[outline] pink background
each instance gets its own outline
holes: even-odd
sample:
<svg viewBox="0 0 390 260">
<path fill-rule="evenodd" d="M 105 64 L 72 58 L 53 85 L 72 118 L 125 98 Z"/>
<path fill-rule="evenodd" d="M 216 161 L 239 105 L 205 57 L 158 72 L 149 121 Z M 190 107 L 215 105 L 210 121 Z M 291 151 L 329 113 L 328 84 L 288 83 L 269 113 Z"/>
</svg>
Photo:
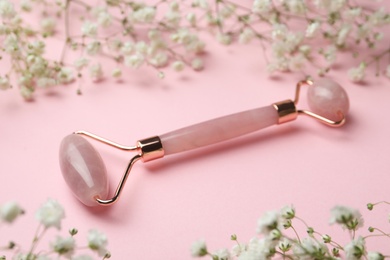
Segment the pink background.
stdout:
<svg viewBox="0 0 390 260">
<path fill-rule="evenodd" d="M 293 97 L 296 82 L 301 79 L 300 75 L 284 74 L 270 78 L 265 70 L 260 49 L 255 45 L 222 47 L 210 40 L 205 58 L 206 69 L 201 73 L 188 70 L 181 73 L 166 70 L 166 78 L 161 80 L 152 69 L 129 70 L 121 83 L 111 79 L 97 84 L 84 82 L 82 96 L 76 95 L 76 85 L 56 87 L 46 92 L 38 92 L 34 102 L 24 102 L 15 89 L 0 93 L 0 173 L 1 203 L 16 199 L 28 213 L 11 226 L 1 225 L 0 245 L 14 239 L 27 249 L 38 224 L 34 217 L 36 209 L 49 197 L 58 200 L 67 211 L 60 234 L 64 236 L 69 228 L 76 227 L 81 231 L 77 241 L 82 247 L 86 232 L 93 227 L 106 233 L 109 239 L 109 247 L 114 259 L 190 259 L 190 245 L 200 237 L 207 241 L 210 251 L 234 245 L 229 239 L 231 234 L 237 234 L 240 242 L 245 243 L 255 235 L 257 219 L 267 210 L 274 210 L 290 204 L 295 205 L 298 215 L 321 232 L 330 234 L 343 245 L 350 236 L 340 228 L 328 225 L 330 208 L 336 205 L 346 205 L 360 209 L 367 221 L 360 234 L 366 235 L 368 226 L 373 225 L 389 232 L 387 216 L 388 207 L 382 205 L 372 212 L 366 210 L 365 203 L 389 199 L 390 174 L 390 122 L 388 118 L 390 90 L 390 79 L 369 76 L 363 85 L 350 83 L 345 72 L 348 67 L 340 67 L 329 75 L 344 86 L 350 97 L 351 108 L 347 124 L 339 129 L 330 128 L 305 117 L 285 125 L 275 126 L 241 138 L 210 147 L 164 158 L 157 161 L 144 164 L 140 162 L 134 167 L 120 201 L 112 207 L 100 209 L 86 208 L 73 197 L 62 178 L 58 162 L 58 148 L 63 137 L 76 130 L 87 130 L 123 144 L 133 145 L 136 140 L 159 134 L 216 117 L 257 107 Z M 108 168 L 112 192 L 129 159 L 132 155 L 92 142 L 100 152 Z M 371 250 L 381 250 L 390 255 L 387 239 L 367 239 Z M 52 240 L 58 232 L 51 230 L 46 236 Z M 47 241 L 42 241 L 38 248 L 48 248 Z M 298 228 L 305 237 L 303 226 L 297 223 Z"/>
</svg>

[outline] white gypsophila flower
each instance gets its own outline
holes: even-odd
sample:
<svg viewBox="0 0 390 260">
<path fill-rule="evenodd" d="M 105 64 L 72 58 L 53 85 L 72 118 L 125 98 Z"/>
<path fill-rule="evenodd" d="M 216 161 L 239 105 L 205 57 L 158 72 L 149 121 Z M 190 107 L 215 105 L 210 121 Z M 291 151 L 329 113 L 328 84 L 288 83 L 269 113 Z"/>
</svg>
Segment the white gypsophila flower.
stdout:
<svg viewBox="0 0 390 260">
<path fill-rule="evenodd" d="M 64 9 L 66 5 L 66 0 L 55 0 L 56 5 L 61 8 Z"/>
<path fill-rule="evenodd" d="M 192 36 L 189 30 L 180 28 L 174 33 L 170 35 L 171 40 L 175 42 L 180 44 L 187 45 L 192 41 Z"/>
<path fill-rule="evenodd" d="M 280 211 L 281 218 L 282 217 L 286 219 L 293 219 L 295 216 L 295 210 L 294 206 L 290 205 L 286 205 L 288 206 L 284 206 Z"/>
<path fill-rule="evenodd" d="M 43 75 L 45 72 L 48 64 L 47 60 L 46 60 L 41 57 L 34 57 L 33 62 L 32 60 L 30 67 L 29 65 L 29 70 L 31 73 L 31 74 L 39 76 L 39 75 Z"/>
<path fill-rule="evenodd" d="M 102 26 L 103 27 L 107 27 L 111 25 L 112 23 L 112 18 L 111 14 L 106 11 L 103 11 L 99 12 L 97 20 L 98 24 Z"/>
<path fill-rule="evenodd" d="M 135 46 L 135 50 L 139 53 L 144 54 L 146 54 L 148 50 L 148 45 L 143 41 L 140 41 L 136 42 Z"/>
<path fill-rule="evenodd" d="M 0 89 L 2 90 L 6 90 L 11 88 L 11 85 L 9 80 L 8 77 L 0 77 Z"/>
<path fill-rule="evenodd" d="M 75 239 L 71 236 L 64 238 L 57 236 L 56 240 L 52 243 L 51 242 L 51 246 L 54 252 L 57 252 L 58 254 L 67 258 L 69 258 L 74 254 L 75 250 Z"/>
<path fill-rule="evenodd" d="M 122 75 L 122 70 L 119 68 L 114 68 L 111 73 L 112 77 L 116 78 L 120 78 Z"/>
<path fill-rule="evenodd" d="M 61 67 L 60 71 L 57 74 L 57 79 L 60 84 L 66 84 L 71 83 L 74 79 L 73 70 L 71 68 L 67 67 Z"/>
<path fill-rule="evenodd" d="M 303 34 L 300 32 L 292 33 L 294 32 L 292 32 L 287 33 L 287 34 L 284 42 L 286 50 L 290 53 L 296 50 L 296 49 L 303 40 L 304 38 Z"/>
<path fill-rule="evenodd" d="M 241 253 L 246 251 L 247 247 L 246 249 L 247 246 L 242 244 L 237 244 L 232 247 L 231 252 L 232 255 L 237 257 L 241 255 Z"/>
<path fill-rule="evenodd" d="M 247 246 L 246 246 L 245 250 L 242 251 L 238 257 L 238 260 L 244 260 L 263 259 L 268 259 L 271 255 L 275 248 L 276 243 L 273 241 L 265 239 L 260 239 L 256 237 L 256 238 L 251 239 Z"/>
<path fill-rule="evenodd" d="M 299 52 L 305 56 L 306 58 L 310 56 L 312 49 L 310 45 L 303 45 L 299 46 Z"/>
<path fill-rule="evenodd" d="M 166 43 L 163 41 L 159 39 L 150 41 L 147 51 L 147 55 L 153 58 L 155 58 L 152 56 L 155 56 L 162 52 L 164 52 L 164 49 L 166 49 Z"/>
<path fill-rule="evenodd" d="M 50 87 L 55 86 L 57 82 L 56 81 L 55 79 L 47 77 L 40 77 L 36 82 L 37 86 L 40 88 L 46 88 Z"/>
<path fill-rule="evenodd" d="M 340 45 L 338 46 L 344 45 L 348 36 L 351 31 L 351 25 L 349 24 L 344 24 L 340 30 L 337 36 L 336 43 L 336 45 Z"/>
<path fill-rule="evenodd" d="M 88 247 L 93 250 L 97 252 L 99 256 L 104 256 L 108 252 L 106 248 L 108 242 L 107 238 L 105 234 L 95 229 L 88 231 L 87 241 L 88 239 Z"/>
<path fill-rule="evenodd" d="M 123 44 L 121 48 L 120 51 L 123 55 L 128 55 L 132 54 L 132 53 L 135 48 L 134 43 L 132 42 L 126 42 L 124 43 Z"/>
<path fill-rule="evenodd" d="M 11 33 L 7 35 L 3 42 L 4 50 L 12 56 L 16 56 L 20 53 L 19 42 L 20 39 L 19 38 L 16 34 L 12 33 Z"/>
<path fill-rule="evenodd" d="M 199 7 L 203 9 L 207 9 L 208 8 L 208 4 L 207 0 L 193 0 L 192 2 L 192 6 L 195 7 Z"/>
<path fill-rule="evenodd" d="M 28 74 L 29 73 L 25 73 L 18 79 L 18 83 L 20 86 L 24 86 L 32 88 L 33 84 L 33 80 L 32 75 Z"/>
<path fill-rule="evenodd" d="M 190 43 L 185 45 L 186 49 L 188 52 L 192 52 L 198 54 L 203 53 L 206 45 L 205 42 L 201 41 L 196 35 L 192 35 Z"/>
<path fill-rule="evenodd" d="M 204 256 L 206 255 L 208 251 L 207 250 L 206 244 L 204 240 L 197 240 L 199 241 L 195 241 L 191 246 L 191 255 L 195 257 L 199 257 Z"/>
<path fill-rule="evenodd" d="M 34 41 L 28 45 L 28 52 L 29 54 L 33 54 L 39 56 L 43 54 L 45 50 L 45 42 L 38 40 L 36 41 Z"/>
<path fill-rule="evenodd" d="M 263 216 L 258 220 L 257 227 L 257 233 L 259 233 L 267 235 L 271 231 L 278 228 L 279 226 L 279 213 L 275 211 L 268 211 L 263 214 Z"/>
<path fill-rule="evenodd" d="M 185 65 L 183 61 L 177 60 L 179 61 L 174 61 L 171 66 L 172 66 L 173 69 L 178 72 L 183 70 L 185 67 Z"/>
<path fill-rule="evenodd" d="M 305 2 L 302 0 L 287 0 L 289 1 L 284 1 L 284 2 L 287 6 L 288 9 L 291 13 L 299 15 L 305 13 L 307 8 Z"/>
<path fill-rule="evenodd" d="M 313 38 L 319 33 L 320 23 L 317 21 L 313 21 L 315 22 L 310 23 L 307 28 L 305 33 L 305 37 L 309 38 Z"/>
<path fill-rule="evenodd" d="M 327 12 L 332 13 L 338 12 L 345 6 L 346 2 L 346 0 L 315 0 L 314 3 L 318 8 L 321 8 L 326 10 Z"/>
<path fill-rule="evenodd" d="M 255 34 L 253 30 L 249 28 L 246 28 L 240 33 L 239 38 L 239 42 L 243 44 L 246 44 L 250 42 L 255 36 Z"/>
<path fill-rule="evenodd" d="M 284 56 L 279 56 L 281 57 L 275 57 L 275 59 L 271 62 L 267 64 L 267 72 L 270 74 L 274 73 L 275 71 L 279 71 L 284 72 L 288 71 L 289 60 L 288 58 Z"/>
<path fill-rule="evenodd" d="M 101 50 L 101 43 L 98 41 L 95 41 L 88 43 L 86 47 L 86 51 L 88 55 L 93 56 L 99 54 Z"/>
<path fill-rule="evenodd" d="M 20 7 L 23 11 L 28 12 L 30 12 L 32 9 L 32 5 L 30 0 L 22 0 L 20 3 Z"/>
<path fill-rule="evenodd" d="M 279 40 L 277 41 L 285 40 L 286 36 L 288 32 L 287 26 L 283 24 L 277 23 L 273 25 L 272 36 L 273 40 Z"/>
<path fill-rule="evenodd" d="M 182 17 L 180 12 L 178 11 L 172 10 L 168 10 L 168 13 L 167 11 L 164 17 L 166 23 L 173 27 L 175 27 L 179 26 L 180 22 Z"/>
<path fill-rule="evenodd" d="M 299 256 L 299 259 L 306 260 L 310 260 L 315 258 L 316 256 L 323 255 L 327 252 L 327 248 L 325 244 L 312 238 L 305 238 L 300 242 L 302 243 L 298 243 L 294 244 L 292 248 L 295 255 Z"/>
<path fill-rule="evenodd" d="M 148 60 L 150 64 L 156 67 L 162 67 L 166 65 L 168 61 L 168 56 L 166 52 L 158 52 L 150 58 Z"/>
<path fill-rule="evenodd" d="M 159 30 L 155 29 L 152 29 L 148 31 L 148 38 L 152 41 L 161 41 L 162 37 L 161 36 L 161 32 Z"/>
<path fill-rule="evenodd" d="M 36 213 L 36 217 L 39 222 L 46 228 L 55 227 L 58 229 L 62 228 L 61 227 L 61 222 L 64 217 L 65 217 L 65 213 L 63 208 L 56 200 L 52 199 L 48 199 L 38 210 Z"/>
<path fill-rule="evenodd" d="M 292 247 L 292 244 L 290 240 L 286 238 L 283 238 L 283 239 L 279 241 L 278 248 L 284 252 L 285 252 L 289 251 Z"/>
<path fill-rule="evenodd" d="M 92 80 L 96 82 L 102 80 L 104 76 L 104 75 L 101 64 L 99 63 L 98 63 L 91 65 L 89 68 L 89 73 Z"/>
<path fill-rule="evenodd" d="M 356 34 L 356 38 L 359 40 L 365 40 L 363 39 L 368 38 L 370 33 L 371 33 L 372 29 L 371 25 L 367 23 L 365 23 L 357 27 Z"/>
<path fill-rule="evenodd" d="M 82 24 L 81 29 L 82 34 L 86 36 L 92 37 L 96 36 L 98 31 L 98 27 L 96 23 L 90 22 L 92 21 L 87 20 Z"/>
<path fill-rule="evenodd" d="M 128 56 L 125 57 L 125 61 L 124 62 L 126 66 L 134 68 L 138 68 L 144 63 L 145 59 L 143 55 L 139 53 L 138 53 Z"/>
<path fill-rule="evenodd" d="M 348 70 L 348 76 L 351 81 L 356 82 L 362 82 L 365 77 L 365 71 L 366 67 L 365 63 L 361 63 L 358 67 L 355 67 Z"/>
<path fill-rule="evenodd" d="M 368 252 L 367 255 L 367 259 L 370 260 L 383 260 L 385 259 L 384 255 L 378 252 Z"/>
<path fill-rule="evenodd" d="M 369 20 L 368 22 L 373 25 L 378 26 L 384 25 L 390 23 L 390 17 L 383 7 L 382 7 L 379 9 L 374 13 L 369 16 Z"/>
<path fill-rule="evenodd" d="M 180 7 L 177 1 L 172 1 L 169 5 L 169 9 L 173 11 L 179 11 Z"/>
<path fill-rule="evenodd" d="M 40 22 L 40 26 L 43 33 L 48 35 L 52 35 L 54 33 L 56 26 L 56 20 L 54 18 L 50 17 L 44 17 Z"/>
<path fill-rule="evenodd" d="M 197 20 L 195 13 L 190 12 L 190 14 L 189 12 L 186 16 L 186 19 L 189 23 L 191 26 L 196 26 Z"/>
<path fill-rule="evenodd" d="M 231 258 L 230 252 L 226 249 L 222 249 L 218 250 L 212 254 L 215 258 L 216 256 L 218 260 L 230 260 Z"/>
<path fill-rule="evenodd" d="M 230 45 L 232 42 L 232 37 L 231 35 L 226 33 L 222 33 L 218 32 L 216 36 L 217 41 L 222 44 L 225 45 Z"/>
<path fill-rule="evenodd" d="M 146 6 L 144 7 L 139 9 L 135 11 L 131 14 L 130 20 L 133 20 L 134 22 L 145 23 L 149 23 L 153 22 L 154 19 L 156 14 L 156 8 L 150 6 Z"/>
<path fill-rule="evenodd" d="M 361 7 L 352 7 L 343 11 L 343 19 L 347 21 L 352 21 L 361 15 L 362 10 Z"/>
<path fill-rule="evenodd" d="M 194 70 L 199 71 L 203 69 L 204 68 L 204 64 L 202 59 L 198 58 L 196 58 L 191 61 L 191 66 Z"/>
<path fill-rule="evenodd" d="M 74 65 L 76 69 L 80 71 L 81 70 L 89 64 L 89 59 L 88 59 L 85 57 L 81 57 L 77 59 L 73 62 L 73 66 Z"/>
<path fill-rule="evenodd" d="M 295 55 L 291 57 L 290 57 L 288 65 L 289 69 L 289 70 L 294 71 L 302 71 L 304 68 L 306 64 L 307 59 L 306 58 L 303 54 L 299 53 L 300 54 Z"/>
<path fill-rule="evenodd" d="M 24 213 L 23 209 L 15 202 L 12 201 L 4 204 L 0 206 L 0 218 L 4 221 L 10 223 L 11 223 L 20 215 Z"/>
<path fill-rule="evenodd" d="M 0 0 L 0 14 L 1 18 L 6 19 L 12 19 L 16 16 L 16 12 L 12 3 L 7 0 Z"/>
<path fill-rule="evenodd" d="M 331 209 L 331 216 L 330 223 L 332 224 L 336 223 L 341 225 L 349 229 L 355 229 L 355 230 L 359 227 L 363 226 L 363 221 L 362 216 L 358 210 L 354 209 L 344 206 L 335 206 L 335 207 Z"/>
<path fill-rule="evenodd" d="M 346 259 L 349 260 L 358 260 L 362 258 L 366 253 L 365 245 L 365 241 L 362 237 L 358 237 L 358 238 L 353 240 L 348 244 L 344 247 L 345 255 Z"/>
<path fill-rule="evenodd" d="M 284 42 L 280 41 L 274 41 L 271 46 L 271 50 L 272 50 L 273 57 L 278 58 L 276 59 L 284 57 L 288 52 L 286 48 L 286 44 Z"/>
<path fill-rule="evenodd" d="M 272 4 L 271 0 L 255 0 L 253 1 L 252 10 L 255 14 L 256 13 L 262 14 L 267 13 L 272 9 Z"/>
<path fill-rule="evenodd" d="M 123 43 L 121 39 L 117 38 L 111 38 L 113 39 L 108 39 L 107 44 L 108 49 L 111 50 L 116 51 L 114 52 L 119 52 L 123 45 Z"/>
<path fill-rule="evenodd" d="M 236 9 L 237 8 L 233 5 L 229 3 L 226 3 L 222 8 L 219 13 L 220 16 L 225 19 L 229 18 L 235 13 Z"/>
<path fill-rule="evenodd" d="M 33 91 L 32 89 L 22 85 L 20 88 L 20 93 L 22 97 L 26 100 L 31 100 L 33 97 Z"/>
<path fill-rule="evenodd" d="M 328 63 L 330 65 L 334 63 L 337 57 L 337 50 L 336 46 L 332 45 L 331 45 L 327 47 L 327 49 L 323 51 L 323 54 L 325 59 Z"/>
</svg>

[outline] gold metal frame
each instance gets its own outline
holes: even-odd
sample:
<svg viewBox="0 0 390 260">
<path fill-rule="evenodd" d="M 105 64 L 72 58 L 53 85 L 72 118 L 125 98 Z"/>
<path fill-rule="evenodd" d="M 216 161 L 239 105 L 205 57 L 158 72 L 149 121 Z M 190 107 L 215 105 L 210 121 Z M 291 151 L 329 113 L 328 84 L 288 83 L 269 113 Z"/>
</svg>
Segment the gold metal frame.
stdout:
<svg viewBox="0 0 390 260">
<path fill-rule="evenodd" d="M 138 141 L 136 146 L 125 146 L 114 142 L 91 133 L 86 131 L 77 131 L 73 133 L 75 134 L 83 135 L 110 146 L 121 150 L 126 151 L 138 152 L 129 162 L 123 175 L 112 198 L 105 200 L 95 196 L 95 199 L 99 204 L 107 206 L 113 204 L 118 200 L 120 195 L 129 175 L 132 168 L 135 163 L 139 160 L 145 162 L 160 158 L 164 156 L 164 152 L 160 138 L 156 136 L 141 140 Z"/>
<path fill-rule="evenodd" d="M 307 110 L 297 110 L 296 105 L 298 104 L 300 95 L 301 86 L 305 85 L 310 86 L 314 83 L 310 80 L 305 80 L 298 82 L 296 88 L 294 101 L 290 100 L 286 100 L 272 104 L 277 111 L 279 116 L 278 123 L 279 124 L 285 123 L 296 119 L 298 115 L 305 115 L 315 119 L 320 122 L 332 127 L 339 127 L 345 124 L 346 118 L 345 120 L 345 116 L 340 110 L 339 114 L 342 120 L 336 121 L 332 120 L 319 115 Z"/>
</svg>

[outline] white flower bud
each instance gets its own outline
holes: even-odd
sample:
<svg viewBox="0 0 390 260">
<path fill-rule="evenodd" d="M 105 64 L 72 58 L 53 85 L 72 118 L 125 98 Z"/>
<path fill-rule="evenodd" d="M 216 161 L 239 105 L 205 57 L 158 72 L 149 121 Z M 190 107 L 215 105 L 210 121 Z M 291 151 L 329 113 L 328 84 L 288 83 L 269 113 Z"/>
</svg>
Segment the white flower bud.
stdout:
<svg viewBox="0 0 390 260">
<path fill-rule="evenodd" d="M 61 224 L 61 220 L 65 217 L 65 213 L 63 208 L 56 200 L 50 199 L 40 207 L 36 213 L 36 217 L 45 228 L 55 227 L 60 230 Z"/>
<path fill-rule="evenodd" d="M 16 16 L 16 12 L 12 3 L 7 0 L 0 0 L 0 17 L 4 19 L 11 19 L 15 17 Z"/>
<path fill-rule="evenodd" d="M 191 26 L 196 26 L 196 22 L 197 22 L 196 16 L 195 14 L 191 12 L 192 13 L 188 13 L 186 16 L 187 21 L 189 22 Z"/>
<path fill-rule="evenodd" d="M 103 80 L 104 75 L 101 64 L 99 63 L 98 63 L 91 65 L 89 68 L 90 76 L 92 79 L 92 80 L 96 82 L 101 80 L 102 78 Z"/>
<path fill-rule="evenodd" d="M 183 70 L 185 67 L 185 65 L 183 61 L 176 61 L 172 63 L 172 68 L 176 71 L 178 72 Z"/>
<path fill-rule="evenodd" d="M 125 65 L 129 67 L 135 68 L 139 68 L 144 62 L 144 56 L 142 54 L 136 53 L 136 54 L 128 56 L 125 57 Z"/>
<path fill-rule="evenodd" d="M 198 58 L 195 58 L 193 61 L 192 59 L 191 66 L 194 70 L 199 71 L 203 69 L 204 68 L 204 64 L 202 59 Z"/>
<path fill-rule="evenodd" d="M 22 209 L 16 202 L 9 202 L 5 204 L 0 206 L 0 218 L 4 221 L 10 223 L 12 223 L 19 215 L 23 214 L 24 211 Z"/>
<path fill-rule="evenodd" d="M 199 240 L 195 242 L 194 242 L 191 247 L 191 252 L 192 256 L 197 257 L 205 256 L 207 253 L 207 248 L 205 242 L 203 240 Z"/>
<path fill-rule="evenodd" d="M 112 74 L 112 77 L 116 78 L 120 78 L 122 76 L 122 72 L 120 68 L 114 68 L 112 71 L 111 76 Z"/>
<path fill-rule="evenodd" d="M 0 77 L 0 89 L 2 90 L 6 90 L 12 87 L 11 86 L 11 85 L 8 78 L 6 77 Z"/>
<path fill-rule="evenodd" d="M 81 29 L 82 34 L 86 36 L 93 37 L 97 35 L 97 28 L 98 30 L 97 24 L 93 23 L 90 21 L 85 21 L 82 26 Z"/>
</svg>

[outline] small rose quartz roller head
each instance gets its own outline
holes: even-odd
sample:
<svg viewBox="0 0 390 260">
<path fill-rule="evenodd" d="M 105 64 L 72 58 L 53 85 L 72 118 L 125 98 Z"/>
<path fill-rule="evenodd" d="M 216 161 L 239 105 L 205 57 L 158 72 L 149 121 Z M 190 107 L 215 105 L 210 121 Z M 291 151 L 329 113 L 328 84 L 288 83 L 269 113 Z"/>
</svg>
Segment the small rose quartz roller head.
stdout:
<svg viewBox="0 0 390 260">
<path fill-rule="evenodd" d="M 301 114 L 311 117 L 329 126 L 338 127 L 345 123 L 345 117 L 349 109 L 349 100 L 346 92 L 338 83 L 328 79 L 321 79 L 314 82 L 307 80 L 298 82 L 294 100 L 286 100 L 267 106 L 225 116 L 176 130 L 165 134 L 140 140 L 133 146 L 124 146 L 85 131 L 78 131 L 64 138 L 60 147 L 60 165 L 64 179 L 76 197 L 87 206 L 110 205 L 117 201 L 134 163 L 140 160 L 146 162 L 169 155 L 213 144 L 256 131 L 275 124 L 281 124 L 294 120 Z M 87 140 L 82 135 L 124 151 L 132 151 L 137 153 L 130 161 L 112 198 L 108 198 L 108 180 L 105 166 L 99 154 Z M 297 109 L 296 106 L 299 100 L 300 89 L 304 85 L 308 85 L 308 103 L 311 111 Z"/>
</svg>

